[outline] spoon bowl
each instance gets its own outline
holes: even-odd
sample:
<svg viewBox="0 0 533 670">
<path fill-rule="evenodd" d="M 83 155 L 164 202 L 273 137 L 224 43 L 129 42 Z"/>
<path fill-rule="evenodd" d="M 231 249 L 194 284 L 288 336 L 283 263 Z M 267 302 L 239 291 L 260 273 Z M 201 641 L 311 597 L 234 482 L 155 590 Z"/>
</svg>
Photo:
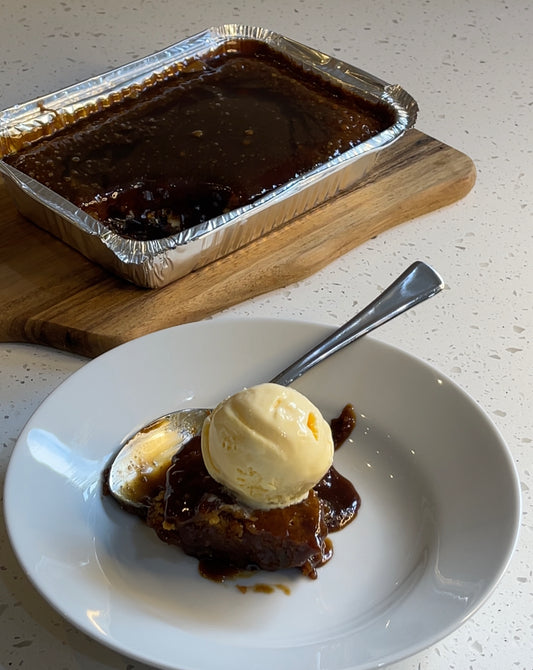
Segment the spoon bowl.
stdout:
<svg viewBox="0 0 533 670">
<path fill-rule="evenodd" d="M 212 410 L 205 408 L 186 408 L 171 412 L 150 422 L 125 441 L 114 458 L 109 469 L 107 482 L 110 493 L 123 506 L 136 509 L 140 512 L 145 511 L 153 491 L 162 484 L 173 457 L 187 441 L 200 434 L 204 420 Z M 443 287 L 443 280 L 432 268 L 419 261 L 413 264 L 372 302 L 346 323 L 311 349 L 291 365 L 273 378 L 271 382 L 287 386 L 317 364 L 365 334 L 425 300 L 437 294 Z"/>
<path fill-rule="evenodd" d="M 193 408 L 173 411 L 154 420 L 142 428 L 127 440 L 114 458 L 108 474 L 108 487 L 111 494 L 124 506 L 142 509 L 146 507 L 152 493 L 164 479 L 175 453 L 191 439 L 200 433 L 205 418 L 209 415 L 211 410 L 200 408 Z"/>
</svg>

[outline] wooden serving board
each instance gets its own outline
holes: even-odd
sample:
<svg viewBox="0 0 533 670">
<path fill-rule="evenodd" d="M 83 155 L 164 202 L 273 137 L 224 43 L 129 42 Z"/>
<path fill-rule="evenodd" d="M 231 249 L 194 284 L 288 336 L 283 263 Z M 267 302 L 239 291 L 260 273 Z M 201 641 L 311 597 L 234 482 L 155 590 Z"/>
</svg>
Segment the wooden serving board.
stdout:
<svg viewBox="0 0 533 670">
<path fill-rule="evenodd" d="M 0 340 L 12 341 L 37 343 L 92 357 L 128 340 L 168 326 L 199 320 L 246 299 L 290 284 L 314 273 L 351 249 L 393 226 L 454 202 L 466 195 L 475 183 L 475 166 L 466 155 L 416 130 L 412 130 L 382 153 L 370 178 L 353 190 L 344 193 L 243 248 L 161 289 L 142 289 L 111 275 L 18 214 L 4 184 L 0 182 Z"/>
</svg>

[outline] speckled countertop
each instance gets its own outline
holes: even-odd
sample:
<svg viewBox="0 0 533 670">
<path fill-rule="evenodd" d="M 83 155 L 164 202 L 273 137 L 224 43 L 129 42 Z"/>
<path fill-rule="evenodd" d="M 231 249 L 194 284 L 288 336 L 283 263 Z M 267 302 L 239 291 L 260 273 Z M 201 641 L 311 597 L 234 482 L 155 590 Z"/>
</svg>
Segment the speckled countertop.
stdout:
<svg viewBox="0 0 533 670">
<path fill-rule="evenodd" d="M 160 49 L 210 25 L 232 22 L 262 25 L 333 54 L 393 82 L 401 83 L 420 103 L 419 129 L 468 154 L 476 164 L 479 178 L 472 192 L 461 202 L 398 227 L 356 249 L 307 280 L 240 305 L 215 318 L 229 315 L 286 317 L 338 324 L 349 317 L 413 259 L 427 260 L 447 279 L 446 298 L 432 301 L 382 328 L 375 336 L 416 354 L 454 379 L 484 407 L 508 442 L 518 469 L 523 495 L 523 513 L 519 543 L 505 576 L 479 612 L 449 637 L 418 655 L 395 665 L 393 670 L 531 670 L 533 666 L 533 461 L 532 392 L 533 272 L 530 257 L 533 252 L 531 118 L 533 95 L 533 14 L 529 2 L 497 0 L 359 0 L 207 1 L 188 3 L 170 0 L 85 0 L 24 2 L 0 0 L 0 105 L 2 109 L 49 92 Z M 72 627 L 39 596 L 23 574 L 11 550 L 2 520 L 0 527 L 0 669 L 143 670 L 147 667 L 100 646 Z M 84 364 L 84 359 L 49 349 L 14 343 L 0 344 L 0 476 L 3 482 L 9 457 L 22 428 L 36 407 L 59 383 Z"/>
</svg>

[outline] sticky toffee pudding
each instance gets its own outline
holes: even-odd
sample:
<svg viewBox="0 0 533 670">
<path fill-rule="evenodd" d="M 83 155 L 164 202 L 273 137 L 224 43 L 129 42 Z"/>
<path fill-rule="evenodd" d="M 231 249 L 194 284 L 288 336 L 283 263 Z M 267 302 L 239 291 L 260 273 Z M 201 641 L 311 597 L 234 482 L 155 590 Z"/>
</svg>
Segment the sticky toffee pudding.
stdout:
<svg viewBox="0 0 533 670">
<path fill-rule="evenodd" d="M 165 543 L 179 546 L 184 552 L 199 559 L 201 575 L 217 581 L 221 581 L 244 570 L 264 569 L 268 571 L 297 568 L 305 575 L 313 579 L 317 577 L 317 569 L 331 559 L 333 548 L 328 534 L 340 530 L 354 519 L 360 507 L 360 498 L 354 486 L 332 466 L 303 502 L 276 509 L 253 509 L 240 503 L 230 491 L 212 478 L 207 471 L 202 457 L 200 436 L 192 439 L 175 455 L 163 481 L 149 482 L 142 492 L 148 507 L 145 521 Z M 352 406 L 347 404 L 340 416 L 332 421 L 332 435 L 336 449 L 348 438 L 355 424 L 355 414 Z"/>
<path fill-rule="evenodd" d="M 114 103 L 5 158 L 7 162 L 51 189 L 125 238 L 144 240 L 163 238 L 255 201 L 259 197 L 326 162 L 389 127 L 393 122 L 389 108 L 369 101 L 302 68 L 261 42 L 238 39 L 232 47 L 185 64 L 182 70 L 138 93 Z"/>
</svg>

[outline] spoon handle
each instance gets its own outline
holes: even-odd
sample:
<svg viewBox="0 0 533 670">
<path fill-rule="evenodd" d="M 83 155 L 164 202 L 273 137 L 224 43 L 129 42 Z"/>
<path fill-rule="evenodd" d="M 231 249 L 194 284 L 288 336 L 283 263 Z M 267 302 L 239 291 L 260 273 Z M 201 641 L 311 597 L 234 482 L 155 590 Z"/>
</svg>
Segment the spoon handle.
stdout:
<svg viewBox="0 0 533 670">
<path fill-rule="evenodd" d="M 373 301 L 350 320 L 271 380 L 274 383 L 286 386 L 290 384 L 315 365 L 365 334 L 425 300 L 437 294 L 443 287 L 443 280 L 433 269 L 421 261 L 416 261 L 405 271 L 386 289 Z"/>
</svg>

